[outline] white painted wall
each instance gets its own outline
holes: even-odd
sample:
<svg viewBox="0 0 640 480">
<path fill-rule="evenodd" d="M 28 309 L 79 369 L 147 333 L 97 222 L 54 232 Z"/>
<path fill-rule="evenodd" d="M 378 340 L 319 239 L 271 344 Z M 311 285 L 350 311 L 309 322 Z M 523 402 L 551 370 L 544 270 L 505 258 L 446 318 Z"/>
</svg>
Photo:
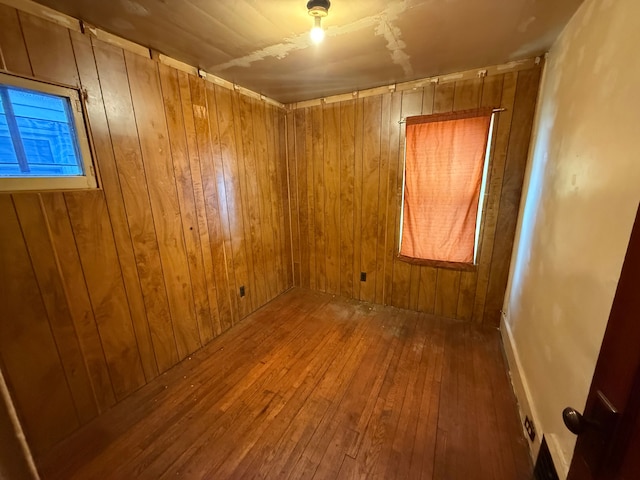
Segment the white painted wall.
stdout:
<svg viewBox="0 0 640 480">
<path fill-rule="evenodd" d="M 546 434 L 560 475 L 566 476 L 576 439 L 562 424 L 561 411 L 565 406 L 584 407 L 640 197 L 640 0 L 586 0 L 553 47 L 549 55 L 539 103 L 507 293 L 505 299 L 504 336 L 519 399 L 526 414 L 533 415 L 539 433 Z"/>
</svg>

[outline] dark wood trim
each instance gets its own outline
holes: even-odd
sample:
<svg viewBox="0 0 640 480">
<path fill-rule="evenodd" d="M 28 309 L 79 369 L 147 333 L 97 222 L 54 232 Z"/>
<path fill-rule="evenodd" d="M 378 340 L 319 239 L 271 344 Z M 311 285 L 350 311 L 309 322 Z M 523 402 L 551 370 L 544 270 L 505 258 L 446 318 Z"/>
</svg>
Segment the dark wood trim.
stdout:
<svg viewBox="0 0 640 480">
<path fill-rule="evenodd" d="M 395 257 L 400 261 L 414 265 L 427 266 L 447 269 L 460 271 L 475 272 L 477 269 L 477 265 L 468 263 L 458 262 L 451 262 L 438 260 L 414 258 L 399 254 Z"/>
</svg>

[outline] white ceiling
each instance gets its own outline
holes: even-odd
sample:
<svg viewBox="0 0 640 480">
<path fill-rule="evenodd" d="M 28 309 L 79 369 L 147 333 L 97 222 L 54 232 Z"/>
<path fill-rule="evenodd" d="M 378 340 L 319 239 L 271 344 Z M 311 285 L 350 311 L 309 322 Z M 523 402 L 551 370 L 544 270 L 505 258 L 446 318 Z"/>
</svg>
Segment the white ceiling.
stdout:
<svg viewBox="0 0 640 480">
<path fill-rule="evenodd" d="M 308 33 L 313 21 L 306 11 L 306 0 L 38 0 L 38 2 L 216 75 L 285 103 L 492 65 L 535 56 L 546 51 L 583 0 L 369 0 L 365 1 L 333 0 L 328 17 L 324 19 L 327 39 L 318 46 L 311 43 Z"/>
</svg>

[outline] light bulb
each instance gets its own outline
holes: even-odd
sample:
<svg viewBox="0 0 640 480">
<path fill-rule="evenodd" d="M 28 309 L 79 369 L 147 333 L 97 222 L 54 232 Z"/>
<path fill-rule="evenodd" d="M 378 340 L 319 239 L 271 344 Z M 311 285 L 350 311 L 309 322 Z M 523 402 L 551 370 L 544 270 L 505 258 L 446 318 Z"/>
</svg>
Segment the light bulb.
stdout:
<svg viewBox="0 0 640 480">
<path fill-rule="evenodd" d="M 323 29 L 321 25 L 321 17 L 314 17 L 314 27 L 311 29 L 310 36 L 313 42 L 317 44 L 323 41 L 325 34 Z"/>
</svg>

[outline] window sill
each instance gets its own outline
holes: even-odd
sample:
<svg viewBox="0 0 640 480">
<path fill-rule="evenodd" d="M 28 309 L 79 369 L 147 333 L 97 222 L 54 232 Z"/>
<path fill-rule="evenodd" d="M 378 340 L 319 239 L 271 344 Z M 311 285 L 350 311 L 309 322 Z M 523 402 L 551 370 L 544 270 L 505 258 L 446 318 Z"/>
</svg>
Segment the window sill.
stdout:
<svg viewBox="0 0 640 480">
<path fill-rule="evenodd" d="M 39 193 L 55 191 L 67 191 L 98 190 L 98 185 L 95 176 L 91 176 L 83 175 L 84 176 L 63 177 L 65 176 L 51 177 L 0 177 L 0 193 L 18 193 L 22 192 Z"/>
<path fill-rule="evenodd" d="M 472 272 L 477 270 L 477 265 L 472 263 L 452 262 L 408 257 L 398 254 L 397 256 L 398 260 L 415 265 L 426 266 L 461 271 L 467 271 Z"/>
</svg>

